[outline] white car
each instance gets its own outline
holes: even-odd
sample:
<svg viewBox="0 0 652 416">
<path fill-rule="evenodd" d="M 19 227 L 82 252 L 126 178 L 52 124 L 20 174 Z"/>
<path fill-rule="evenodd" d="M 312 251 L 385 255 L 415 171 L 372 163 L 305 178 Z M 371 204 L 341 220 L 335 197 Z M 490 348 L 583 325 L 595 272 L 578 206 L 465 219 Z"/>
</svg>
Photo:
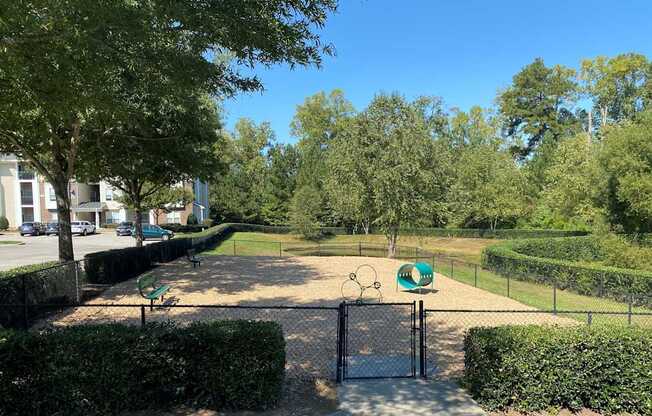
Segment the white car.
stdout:
<svg viewBox="0 0 652 416">
<path fill-rule="evenodd" d="M 95 225 L 87 221 L 71 221 L 71 230 L 72 234 L 79 234 L 84 236 L 88 234 L 95 234 Z"/>
</svg>

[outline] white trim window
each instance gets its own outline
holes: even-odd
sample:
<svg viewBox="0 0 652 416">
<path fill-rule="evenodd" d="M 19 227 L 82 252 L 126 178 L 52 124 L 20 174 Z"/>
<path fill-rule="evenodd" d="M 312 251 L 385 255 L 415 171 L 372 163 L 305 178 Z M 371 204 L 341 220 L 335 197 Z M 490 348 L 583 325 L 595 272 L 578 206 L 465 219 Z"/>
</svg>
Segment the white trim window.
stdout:
<svg viewBox="0 0 652 416">
<path fill-rule="evenodd" d="M 112 201 L 113 199 L 113 189 L 109 187 L 107 187 L 105 193 L 105 200 L 108 201 Z"/>
<path fill-rule="evenodd" d="M 49 187 L 49 201 L 56 201 L 56 195 L 55 191 L 53 187 Z"/>
<path fill-rule="evenodd" d="M 166 222 L 170 224 L 181 224 L 180 211 L 172 211 L 166 214 Z"/>
</svg>

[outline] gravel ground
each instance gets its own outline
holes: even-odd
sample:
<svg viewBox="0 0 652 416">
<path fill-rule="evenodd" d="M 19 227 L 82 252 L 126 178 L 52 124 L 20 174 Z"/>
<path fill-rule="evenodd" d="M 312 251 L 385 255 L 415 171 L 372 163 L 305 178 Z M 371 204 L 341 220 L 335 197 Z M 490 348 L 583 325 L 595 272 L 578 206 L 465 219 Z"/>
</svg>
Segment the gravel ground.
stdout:
<svg viewBox="0 0 652 416">
<path fill-rule="evenodd" d="M 266 306 L 272 305 L 337 306 L 342 299 L 342 284 L 349 281 L 349 274 L 365 263 L 375 269 L 384 302 L 408 302 L 423 300 L 426 309 L 439 310 L 427 314 L 428 371 L 433 375 L 445 379 L 459 377 L 463 368 L 462 340 L 466 329 L 476 326 L 492 326 L 504 324 L 572 324 L 576 321 L 538 313 L 466 313 L 440 311 L 458 309 L 509 310 L 533 311 L 534 309 L 511 299 L 493 294 L 458 282 L 438 274 L 433 288 L 419 293 L 396 290 L 395 273 L 403 261 L 381 258 L 337 257 L 295 257 L 291 258 L 210 256 L 195 270 L 184 259 L 163 265 L 151 271 L 172 288 L 164 304 L 180 305 L 207 304 Z M 274 320 L 282 323 L 286 336 L 289 374 L 333 377 L 336 348 L 337 310 L 218 309 L 189 307 L 167 307 L 163 305 L 146 312 L 147 321 L 175 320 L 183 322 L 211 319 L 259 319 Z M 358 354 L 398 353 L 409 349 L 410 307 L 396 307 L 391 310 L 367 308 L 368 313 L 350 318 L 352 336 L 349 351 Z M 136 324 L 140 323 L 140 308 L 105 308 L 67 310 L 48 319 L 40 326 L 107 322 L 114 321 Z M 131 280 L 114 286 L 89 303 L 136 304 L 145 303 L 137 291 L 135 281 Z M 374 281 L 372 269 L 362 266 L 358 272 L 358 279 L 364 285 L 371 285 Z M 365 297 L 376 298 L 377 292 L 365 291 Z M 343 291 L 351 293 L 351 284 L 347 283 Z"/>
</svg>

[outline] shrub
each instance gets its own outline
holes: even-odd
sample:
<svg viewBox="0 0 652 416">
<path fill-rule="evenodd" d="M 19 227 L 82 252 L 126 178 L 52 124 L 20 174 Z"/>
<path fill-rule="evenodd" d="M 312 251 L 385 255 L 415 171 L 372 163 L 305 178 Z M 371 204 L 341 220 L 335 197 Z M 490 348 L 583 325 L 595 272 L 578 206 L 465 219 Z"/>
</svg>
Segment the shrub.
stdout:
<svg viewBox="0 0 652 416">
<path fill-rule="evenodd" d="M 213 219 L 207 218 L 202 221 L 202 225 L 207 228 L 212 227 L 214 225 L 214 221 L 212 220 Z"/>
<path fill-rule="evenodd" d="M 556 284 L 560 289 L 566 289 L 584 295 L 603 297 L 627 303 L 631 298 L 635 304 L 652 306 L 652 272 L 638 270 L 617 268 L 594 263 L 582 263 L 596 258 L 599 249 L 592 237 L 576 238 L 509 241 L 483 249 L 482 262 L 483 266 L 500 274 L 523 280 L 550 285 Z M 573 260 L 561 260 L 566 255 Z M 544 255 L 549 257 L 538 257 Z"/>
<path fill-rule="evenodd" d="M 186 327 L 178 327 L 173 324 L 149 324 L 143 328 L 118 325 L 94 325 L 71 327 L 42 333 L 0 331 L 0 409 L 0 414 L 64 414 L 69 415 L 116 414 L 124 411 L 167 407 L 179 404 L 188 404 L 213 409 L 266 409 L 277 403 L 280 397 L 284 373 L 285 355 L 282 331 L 278 324 L 269 322 L 223 321 L 207 323 L 195 323 Z"/>
<path fill-rule="evenodd" d="M 548 229 L 476 229 L 468 228 L 464 229 L 448 228 L 404 228 L 400 230 L 400 234 L 407 235 L 438 237 L 461 238 L 510 239 L 539 238 L 565 237 L 589 235 L 587 231 L 552 230 Z M 371 233 L 376 233 L 373 229 Z"/>
<path fill-rule="evenodd" d="M 0 216 L 0 231 L 4 231 L 8 229 L 9 228 L 9 224 L 8 219 L 4 216 Z"/>
<path fill-rule="evenodd" d="M 187 225 L 196 225 L 198 224 L 198 220 L 196 216 L 192 213 L 188 215 L 187 220 Z"/>
<path fill-rule="evenodd" d="M 0 273 L 0 304 L 11 305 L 28 304 L 27 311 L 29 316 L 35 316 L 41 310 L 36 310 L 35 305 L 64 303 L 73 302 L 76 294 L 74 280 L 76 264 L 72 263 L 61 264 L 57 262 L 48 262 L 14 268 Z M 22 327 L 26 324 L 25 319 L 25 307 L 0 307 L 0 327 L 13 328 Z"/>
<path fill-rule="evenodd" d="M 573 410 L 588 408 L 609 414 L 618 413 L 652 414 L 652 331 L 630 327 L 568 327 L 564 328 L 529 326 L 471 329 L 465 339 L 465 373 L 463 381 L 474 398 L 485 408 L 491 410 L 513 408 L 520 411 L 533 412 L 557 408 L 567 408 Z"/>
<path fill-rule="evenodd" d="M 191 233 L 203 231 L 207 227 L 203 225 L 195 224 L 186 225 L 174 223 L 167 223 L 165 224 L 161 224 L 160 226 L 165 229 L 169 230 L 175 233 Z"/>
</svg>

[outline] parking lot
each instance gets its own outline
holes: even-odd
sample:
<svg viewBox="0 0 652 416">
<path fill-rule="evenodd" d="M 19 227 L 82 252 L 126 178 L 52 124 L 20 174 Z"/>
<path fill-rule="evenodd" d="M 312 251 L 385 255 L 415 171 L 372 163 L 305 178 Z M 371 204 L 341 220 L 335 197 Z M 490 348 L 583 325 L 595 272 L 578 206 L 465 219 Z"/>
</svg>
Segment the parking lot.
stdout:
<svg viewBox="0 0 652 416">
<path fill-rule="evenodd" d="M 58 237 L 54 235 L 50 236 L 39 236 L 35 237 L 29 236 L 21 237 L 18 233 L 7 232 L 0 234 L 0 241 L 18 241 L 24 244 L 0 244 L 0 271 L 24 265 L 58 260 Z M 135 239 L 129 236 L 117 237 L 113 230 L 103 230 L 103 232 L 85 236 L 73 236 L 75 259 L 82 259 L 85 254 L 111 249 L 135 246 Z M 159 240 L 147 240 L 146 244 L 158 241 Z"/>
</svg>

